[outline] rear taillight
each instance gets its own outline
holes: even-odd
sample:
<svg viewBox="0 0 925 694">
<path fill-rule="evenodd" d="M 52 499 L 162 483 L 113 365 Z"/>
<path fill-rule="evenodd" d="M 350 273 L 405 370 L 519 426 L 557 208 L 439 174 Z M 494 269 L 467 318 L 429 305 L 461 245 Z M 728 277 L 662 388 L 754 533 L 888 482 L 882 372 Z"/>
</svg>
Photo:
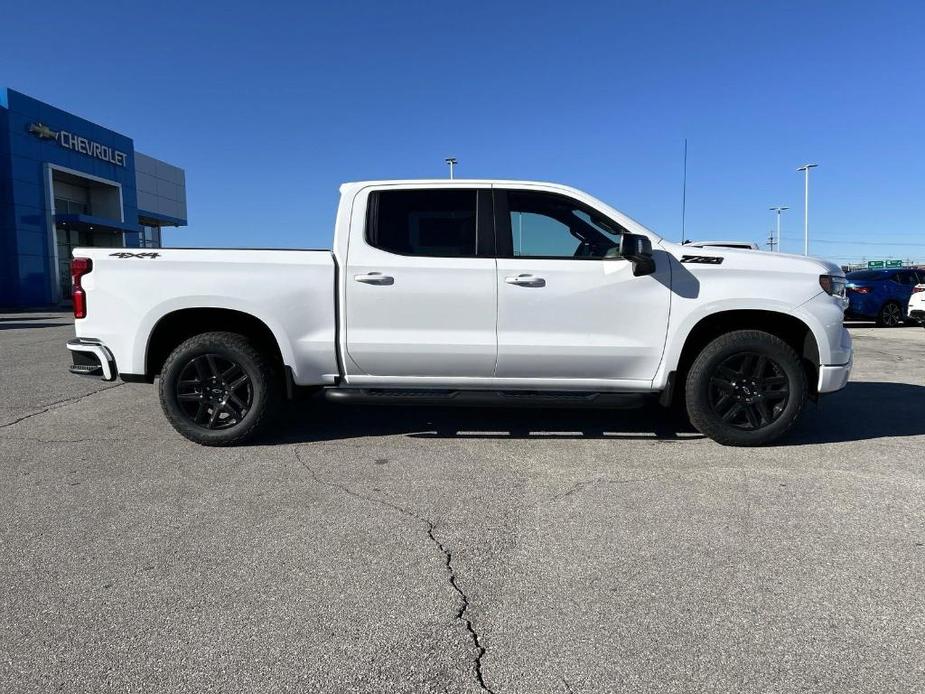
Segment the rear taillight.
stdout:
<svg viewBox="0 0 925 694">
<path fill-rule="evenodd" d="M 915 293 L 921 292 L 925 291 L 925 284 L 921 284 L 923 285 L 918 285 L 913 288 L 912 292 Z"/>
<path fill-rule="evenodd" d="M 92 259 L 78 257 L 71 260 L 72 297 L 74 317 L 78 319 L 85 318 L 87 313 L 86 295 L 81 283 L 82 277 L 92 271 Z"/>
<path fill-rule="evenodd" d="M 864 295 L 871 293 L 871 287 L 857 287 L 849 286 L 847 291 L 851 292 Z"/>
</svg>

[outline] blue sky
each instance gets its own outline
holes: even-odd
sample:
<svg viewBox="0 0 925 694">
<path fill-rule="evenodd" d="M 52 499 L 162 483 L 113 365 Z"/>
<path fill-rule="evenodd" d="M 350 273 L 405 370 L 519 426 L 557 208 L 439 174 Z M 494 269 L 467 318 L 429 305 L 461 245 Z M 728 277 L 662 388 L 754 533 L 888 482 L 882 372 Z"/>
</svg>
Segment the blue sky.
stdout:
<svg viewBox="0 0 925 694">
<path fill-rule="evenodd" d="M 840 260 L 887 257 L 925 259 L 925 4 L 918 2 L 403 2 L 235 2 L 81 3 L 47 0 L 38 11 L 5 12 L 0 27 L 0 82 L 135 138 L 136 148 L 187 170 L 190 226 L 165 234 L 169 245 L 328 247 L 340 181 L 360 179 L 445 176 L 447 154 L 459 157 L 458 176 L 555 180 L 586 189 L 673 240 L 680 237 L 682 141 L 689 138 L 687 236 L 763 241 L 774 222 L 769 206 L 786 204 L 783 250 L 802 250 L 802 179 L 795 167 L 816 161 L 811 194 L 812 253 Z"/>
</svg>

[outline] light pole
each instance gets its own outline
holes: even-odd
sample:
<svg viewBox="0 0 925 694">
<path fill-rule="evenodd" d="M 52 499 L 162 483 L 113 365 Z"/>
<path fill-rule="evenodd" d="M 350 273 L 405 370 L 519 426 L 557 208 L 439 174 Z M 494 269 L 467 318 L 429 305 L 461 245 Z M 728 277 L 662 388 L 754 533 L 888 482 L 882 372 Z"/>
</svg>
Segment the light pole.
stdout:
<svg viewBox="0 0 925 694">
<path fill-rule="evenodd" d="M 781 213 L 786 210 L 790 209 L 789 207 L 781 206 L 776 207 L 769 208 L 769 209 L 776 212 L 777 220 L 776 230 L 777 234 L 777 241 L 776 243 L 778 252 L 781 252 Z"/>
<path fill-rule="evenodd" d="M 449 165 L 449 177 L 451 180 L 454 179 L 454 168 L 457 163 L 457 159 L 454 157 L 449 157 L 445 159 L 445 163 Z"/>
<path fill-rule="evenodd" d="M 809 177 L 810 169 L 819 166 L 816 164 L 805 164 L 797 169 L 798 172 L 802 171 L 805 175 L 804 196 L 804 255 L 808 256 L 809 244 L 809 225 L 808 221 L 809 217 Z"/>
</svg>

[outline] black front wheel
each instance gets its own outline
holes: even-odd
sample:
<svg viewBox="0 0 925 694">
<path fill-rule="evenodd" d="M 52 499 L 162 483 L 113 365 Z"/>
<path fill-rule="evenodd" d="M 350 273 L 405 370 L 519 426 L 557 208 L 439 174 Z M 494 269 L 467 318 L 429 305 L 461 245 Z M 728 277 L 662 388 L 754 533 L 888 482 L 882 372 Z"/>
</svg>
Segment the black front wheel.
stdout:
<svg viewBox="0 0 925 694">
<path fill-rule="evenodd" d="M 697 357 L 688 373 L 685 392 L 689 419 L 701 433 L 724 445 L 753 446 L 770 443 L 788 431 L 798 418 L 805 404 L 807 393 L 806 377 L 799 357 L 789 345 L 776 336 L 760 331 L 743 331 L 727 333 L 709 343 Z"/>
<path fill-rule="evenodd" d="M 180 434 L 196 443 L 219 446 L 241 443 L 254 435 L 269 419 L 280 399 L 278 376 L 271 364 L 243 335 L 227 332 L 208 332 L 189 338 L 173 351 L 163 366 L 159 386 L 159 394 L 163 410 L 169 421 Z"/>
</svg>

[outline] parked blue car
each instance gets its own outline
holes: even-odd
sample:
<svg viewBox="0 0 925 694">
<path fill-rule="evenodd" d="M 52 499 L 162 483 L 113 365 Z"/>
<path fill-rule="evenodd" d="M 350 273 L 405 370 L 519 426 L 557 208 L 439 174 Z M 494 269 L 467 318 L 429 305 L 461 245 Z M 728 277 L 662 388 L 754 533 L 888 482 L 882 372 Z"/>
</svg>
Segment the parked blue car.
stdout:
<svg viewBox="0 0 925 694">
<path fill-rule="evenodd" d="M 896 327 L 907 318 L 908 303 L 914 286 L 919 283 L 925 283 L 925 269 L 862 270 L 848 273 L 846 286 L 849 305 L 846 311 L 846 318 L 876 320 L 878 327 Z"/>
</svg>

